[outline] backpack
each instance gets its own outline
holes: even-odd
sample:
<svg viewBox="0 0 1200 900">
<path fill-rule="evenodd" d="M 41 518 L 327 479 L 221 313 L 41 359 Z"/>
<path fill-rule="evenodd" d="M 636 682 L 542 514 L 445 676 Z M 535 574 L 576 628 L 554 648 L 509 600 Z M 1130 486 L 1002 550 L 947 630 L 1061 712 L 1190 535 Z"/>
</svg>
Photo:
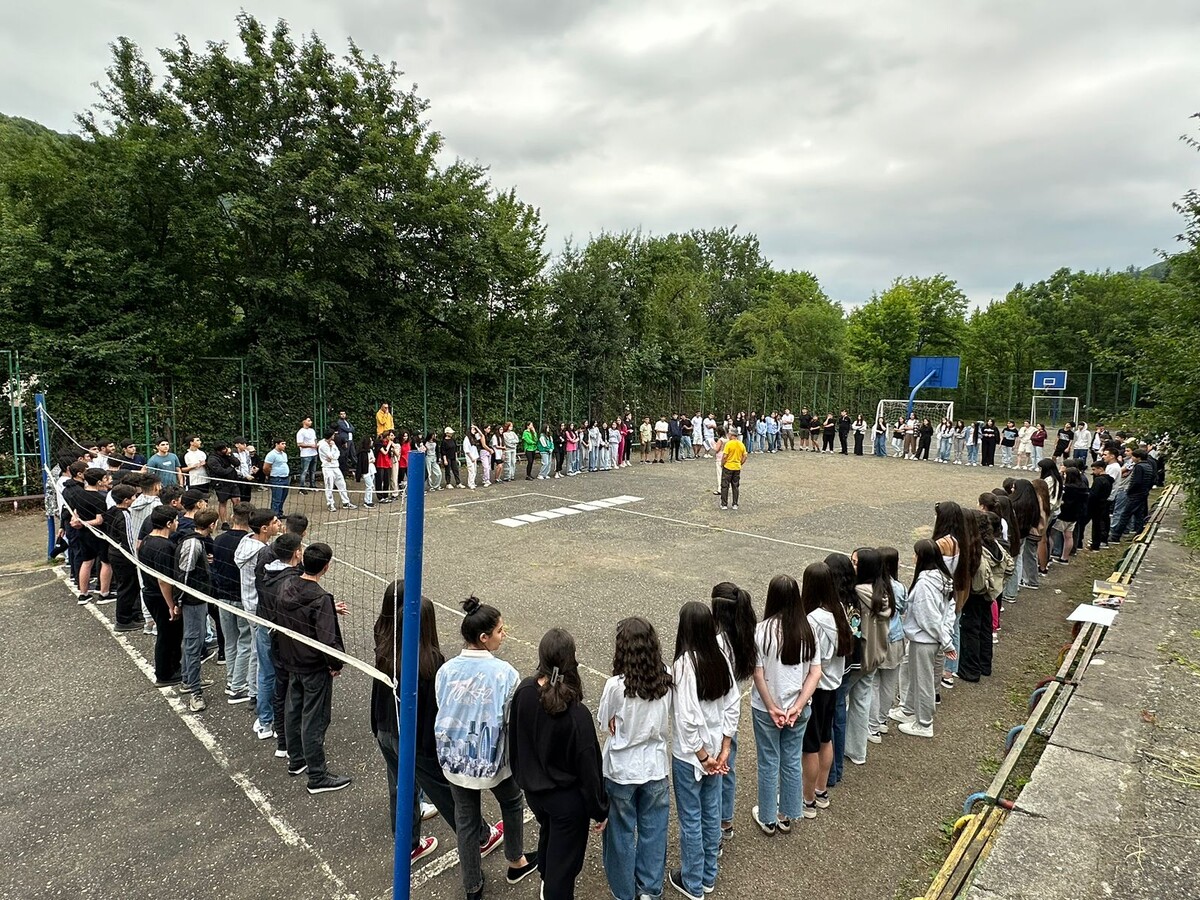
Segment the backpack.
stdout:
<svg viewBox="0 0 1200 900">
<path fill-rule="evenodd" d="M 993 559 L 988 552 L 984 549 L 978 568 L 973 576 L 970 590 L 972 594 L 985 595 L 990 599 L 994 599 L 999 593 L 999 589 L 996 587 L 992 564 Z"/>
</svg>

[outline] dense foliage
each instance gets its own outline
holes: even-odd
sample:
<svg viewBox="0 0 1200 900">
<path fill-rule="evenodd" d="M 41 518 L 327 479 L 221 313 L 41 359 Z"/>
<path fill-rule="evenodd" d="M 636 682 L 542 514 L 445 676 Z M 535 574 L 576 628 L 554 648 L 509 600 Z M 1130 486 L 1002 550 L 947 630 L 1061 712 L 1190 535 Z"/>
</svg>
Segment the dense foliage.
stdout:
<svg viewBox="0 0 1200 900">
<path fill-rule="evenodd" d="M 20 349 L 24 366 L 78 429 L 119 435 L 144 418 L 158 427 L 234 430 L 252 384 L 268 428 L 282 427 L 325 397 L 319 420 L 345 405 L 361 416 L 387 397 L 408 423 L 463 413 L 464 401 L 487 416 L 580 415 L 634 405 L 795 402 L 808 396 L 799 372 L 812 373 L 813 397 L 872 410 L 874 399 L 903 390 L 911 355 L 962 355 L 965 373 L 1021 373 L 1040 367 L 1120 373 L 1144 383 L 1143 398 L 1195 413 L 1196 381 L 1184 386 L 1161 374 L 1187 362 L 1200 294 L 1195 195 L 1183 201 L 1189 247 L 1165 280 L 1160 273 L 1058 271 L 1033 285 L 1018 284 L 1004 299 L 973 311 L 956 283 L 944 274 L 899 277 L 848 314 L 828 297 L 813 272 L 776 270 L 754 236 L 726 226 L 681 234 L 603 233 L 549 255 L 539 212 L 490 181 L 485 167 L 466 162 L 440 163 L 441 137 L 428 125 L 426 101 L 401 85 L 401 72 L 353 46 L 339 59 L 315 35 L 297 41 L 282 22 L 271 31 L 245 13 L 239 17 L 240 46 L 193 48 L 185 37 L 161 54 L 162 77 L 156 77 L 137 46 L 119 39 L 96 106 L 79 118 L 79 134 L 62 136 L 25 120 L 0 117 L 0 348 Z M 714 370 L 746 376 L 725 393 Z M 970 412 L 996 401 L 989 385 Z"/>
</svg>

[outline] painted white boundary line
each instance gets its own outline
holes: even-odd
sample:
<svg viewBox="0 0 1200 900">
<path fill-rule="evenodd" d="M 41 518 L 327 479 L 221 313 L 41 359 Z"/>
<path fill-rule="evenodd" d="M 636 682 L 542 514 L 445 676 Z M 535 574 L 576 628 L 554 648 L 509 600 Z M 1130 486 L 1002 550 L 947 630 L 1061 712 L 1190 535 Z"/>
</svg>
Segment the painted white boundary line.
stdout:
<svg viewBox="0 0 1200 900">
<path fill-rule="evenodd" d="M 170 707 L 218 765 L 245 795 L 285 844 L 305 850 L 314 858 L 331 891 L 329 896 L 338 900 L 356 900 L 357 896 L 335 872 L 317 849 L 310 843 L 274 809 L 267 797 L 244 772 L 238 771 L 219 745 L 217 739 L 197 714 L 193 714 L 180 696 L 171 693 L 171 688 L 161 688 L 160 692 Z M 85 607 L 125 652 L 153 686 L 156 680 L 153 667 L 137 648 L 121 633 L 117 632 L 112 622 L 91 602 Z M 73 594 L 67 575 L 56 568 L 55 573 L 64 586 Z"/>
</svg>

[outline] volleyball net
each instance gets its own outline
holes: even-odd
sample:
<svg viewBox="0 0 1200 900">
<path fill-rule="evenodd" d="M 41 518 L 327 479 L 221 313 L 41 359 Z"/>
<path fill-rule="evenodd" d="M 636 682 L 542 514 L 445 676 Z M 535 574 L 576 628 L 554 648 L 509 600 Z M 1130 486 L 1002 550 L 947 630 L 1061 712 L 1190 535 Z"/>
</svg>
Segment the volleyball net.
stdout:
<svg viewBox="0 0 1200 900">
<path fill-rule="evenodd" d="M 286 529 L 302 532 L 304 547 L 319 541 L 331 546 L 334 561 L 320 583 L 347 611 L 338 617 L 344 648 L 341 652 L 284 626 L 259 617 L 208 592 L 200 591 L 151 568 L 116 542 L 102 528 L 81 524 L 106 548 L 110 558 L 120 554 L 137 572 L 139 579 L 154 578 L 172 585 L 176 592 L 184 592 L 250 622 L 317 649 L 395 689 L 393 678 L 375 667 L 375 624 L 384 606 L 384 592 L 389 585 L 403 577 L 407 489 L 402 482 L 393 496 L 389 484 L 386 495 L 356 479 L 345 479 L 349 503 L 344 507 L 341 492 L 333 489 L 333 510 L 327 501 L 325 484 L 314 487 L 288 484 L 281 519 Z M 65 468 L 91 448 L 65 424 L 57 421 L 43 405 L 38 407 L 47 425 L 47 515 L 68 529 L 75 511 L 63 493 Z M 234 504 L 247 501 L 255 509 L 271 510 L 272 486 L 255 480 L 216 478 L 207 473 L 198 485 L 184 473 L 178 488 L 195 488 L 205 493 L 206 508 L 217 510 L 223 498 L 229 498 L 224 507 L 230 521 L 219 521 L 211 533 L 215 540 L 231 523 Z M 142 472 L 142 467 L 125 461 L 122 467 L 109 467 L 103 458 L 90 467 L 109 470 L 115 484 L 131 472 Z M 398 622 L 402 612 L 402 597 L 395 597 L 386 605 Z M 159 498 L 170 501 L 177 492 L 168 482 Z M 424 491 L 424 472 L 416 488 Z M 293 475 L 297 457 L 290 455 Z"/>
</svg>

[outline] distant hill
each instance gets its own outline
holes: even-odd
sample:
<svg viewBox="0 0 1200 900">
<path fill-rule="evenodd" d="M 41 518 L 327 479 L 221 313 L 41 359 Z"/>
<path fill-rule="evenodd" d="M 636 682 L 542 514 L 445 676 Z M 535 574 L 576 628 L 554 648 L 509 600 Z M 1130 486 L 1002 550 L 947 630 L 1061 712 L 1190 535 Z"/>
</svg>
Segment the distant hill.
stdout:
<svg viewBox="0 0 1200 900">
<path fill-rule="evenodd" d="M 1132 274 L 1158 281 L 1164 281 L 1169 277 L 1170 271 L 1170 260 L 1164 260 L 1147 267 L 1139 268 L 1131 266 L 1128 271 Z"/>
</svg>

